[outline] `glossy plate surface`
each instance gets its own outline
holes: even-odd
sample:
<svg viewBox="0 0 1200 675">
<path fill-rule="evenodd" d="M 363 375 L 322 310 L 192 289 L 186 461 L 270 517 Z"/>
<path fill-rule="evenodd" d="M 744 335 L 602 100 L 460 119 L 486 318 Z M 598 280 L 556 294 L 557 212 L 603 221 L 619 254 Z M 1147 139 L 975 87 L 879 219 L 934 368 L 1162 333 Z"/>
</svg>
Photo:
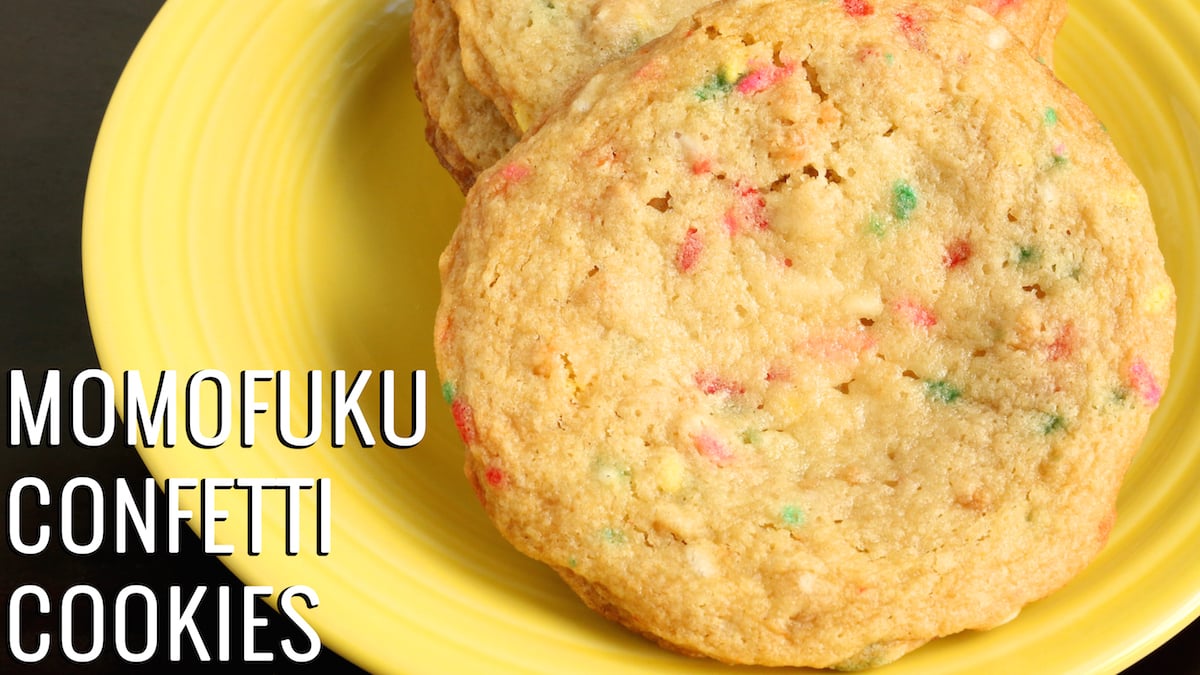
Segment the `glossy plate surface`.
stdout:
<svg viewBox="0 0 1200 675">
<path fill-rule="evenodd" d="M 320 607 L 302 612 L 319 630 L 325 645 L 374 672 L 728 672 L 726 666 L 672 655 L 594 615 L 547 569 L 515 553 L 489 525 L 461 474 L 461 446 L 438 390 L 432 354 L 432 319 L 438 297 L 437 258 L 456 221 L 461 198 L 423 142 L 423 117 L 412 93 L 406 3 L 386 0 L 252 0 L 224 2 L 169 1 L 135 52 L 113 98 L 98 143 L 88 188 L 83 235 L 87 302 L 101 364 L 109 372 L 220 369 L 233 377 L 247 369 L 292 370 L 294 399 L 302 402 L 305 371 L 349 370 L 396 370 L 403 412 L 411 370 L 428 370 L 429 430 L 422 444 L 408 450 L 329 446 L 329 402 L 324 402 L 324 442 L 309 450 L 290 450 L 276 441 L 273 412 L 259 417 L 255 444 L 244 449 L 234 440 L 213 451 L 181 445 L 140 450 L 155 477 L 330 477 L 333 485 L 332 554 L 315 555 L 315 491 L 303 493 L 300 555 L 284 555 L 283 494 L 269 493 L 264 502 L 264 555 L 250 558 L 242 545 L 227 562 L 244 582 L 276 587 L 307 583 L 320 594 Z M 1076 3 L 1057 50 L 1058 74 L 1092 104 L 1150 193 L 1163 249 L 1179 295 L 1179 326 L 1172 384 L 1123 491 L 1110 547 L 1079 579 L 1000 629 L 945 638 L 902 659 L 886 672 L 1115 672 L 1147 653 L 1200 613 L 1200 418 L 1191 409 L 1200 392 L 1197 276 L 1200 258 L 1200 4 L 1193 0 L 1087 0 Z M 215 531 L 218 542 L 245 542 L 244 498 L 223 495 L 217 506 L 233 512 Z M 379 410 L 376 378 L 361 399 L 367 412 Z M 196 495 L 185 492 L 184 506 L 199 511 Z M 271 399 L 271 385 L 259 384 L 258 399 Z M 397 427 L 405 434 L 412 420 L 401 415 Z"/>
</svg>

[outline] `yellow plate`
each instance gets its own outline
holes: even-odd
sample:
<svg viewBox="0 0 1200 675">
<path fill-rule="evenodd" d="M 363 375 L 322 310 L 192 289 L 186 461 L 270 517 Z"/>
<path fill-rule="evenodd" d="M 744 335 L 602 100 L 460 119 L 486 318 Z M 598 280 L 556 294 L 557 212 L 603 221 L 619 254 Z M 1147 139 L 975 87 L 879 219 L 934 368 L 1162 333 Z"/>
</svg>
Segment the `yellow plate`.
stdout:
<svg viewBox="0 0 1200 675">
<path fill-rule="evenodd" d="M 423 444 L 408 450 L 317 447 L 293 451 L 276 443 L 271 415 L 261 418 L 254 446 L 201 450 L 185 445 L 140 451 L 156 478 L 212 476 L 332 477 L 333 553 L 323 558 L 313 553 L 314 491 L 304 493 L 301 554 L 283 555 L 283 496 L 269 496 L 264 509 L 264 556 L 246 557 L 244 547 L 226 561 L 244 582 L 276 587 L 307 583 L 319 593 L 320 607 L 301 613 L 317 626 L 325 645 L 374 672 L 726 672 L 716 664 L 672 655 L 589 613 L 549 570 L 514 553 L 486 521 L 460 472 L 461 447 L 437 391 L 430 332 L 439 290 L 435 262 L 456 221 L 461 198 L 423 143 L 423 118 L 412 93 L 406 3 L 384 0 L 249 0 L 224 3 L 170 0 L 129 62 L 102 127 L 88 186 L 84 227 L 84 268 L 88 306 L 100 361 L 109 372 L 218 369 L 234 375 L 244 369 L 396 370 L 404 397 L 410 370 L 428 370 L 429 430 Z M 998 630 L 943 639 L 904 658 L 887 672 L 1115 672 L 1153 649 L 1200 612 L 1200 420 L 1189 408 L 1199 394 L 1200 317 L 1196 298 L 1200 219 L 1200 5 L 1194 0 L 1089 0 L 1077 2 L 1057 50 L 1059 74 L 1093 105 L 1150 193 L 1167 262 L 1179 290 L 1179 329 L 1173 383 L 1120 498 L 1120 516 L 1108 549 L 1078 580 Z M 219 500 L 234 514 L 215 530 L 218 542 L 245 542 L 245 517 L 228 494 Z M 367 393 L 365 410 L 378 409 L 376 394 Z"/>
</svg>

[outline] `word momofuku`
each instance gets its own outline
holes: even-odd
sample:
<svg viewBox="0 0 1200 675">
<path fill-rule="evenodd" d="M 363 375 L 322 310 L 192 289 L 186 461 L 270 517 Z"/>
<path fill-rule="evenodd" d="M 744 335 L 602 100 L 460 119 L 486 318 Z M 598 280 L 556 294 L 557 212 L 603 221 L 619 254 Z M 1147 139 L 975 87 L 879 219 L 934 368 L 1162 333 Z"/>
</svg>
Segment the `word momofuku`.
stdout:
<svg viewBox="0 0 1200 675">
<path fill-rule="evenodd" d="M 325 416 L 319 412 L 322 403 L 328 404 L 331 447 L 344 447 L 351 429 L 362 447 L 375 447 L 377 435 L 392 448 L 411 448 L 422 441 L 426 427 L 426 371 L 412 371 L 409 422 L 405 431 L 397 431 L 395 372 L 388 369 L 378 373 L 378 417 L 368 418 L 361 403 L 373 371 L 358 371 L 351 379 L 344 370 L 331 371 L 331 385 L 326 392 L 323 371 L 308 371 L 305 389 L 306 423 L 302 433 L 296 433 L 293 425 L 292 378 L 290 371 L 246 370 L 238 374 L 236 391 L 240 446 L 248 448 L 254 444 L 258 417 L 274 409 L 274 432 L 281 444 L 299 450 L 317 445 L 325 433 Z M 171 370 L 160 371 L 151 396 L 147 394 L 146 381 L 138 370 L 123 372 L 124 442 L 131 446 L 138 443 L 147 448 L 176 446 L 181 416 L 185 433 L 192 446 L 210 450 L 228 443 L 233 432 L 235 385 L 227 373 L 212 369 L 196 371 L 188 376 L 180 396 L 178 372 Z M 8 393 L 9 447 L 21 444 L 59 446 L 63 442 L 63 400 L 61 371 L 48 370 L 42 380 L 40 394 L 35 397 L 22 370 L 9 372 Z M 70 430 L 72 440 L 85 447 L 101 447 L 118 438 L 114 377 L 102 370 L 93 369 L 80 372 L 71 383 L 69 400 Z M 88 420 L 85 411 L 91 405 L 103 414 L 99 424 Z"/>
</svg>

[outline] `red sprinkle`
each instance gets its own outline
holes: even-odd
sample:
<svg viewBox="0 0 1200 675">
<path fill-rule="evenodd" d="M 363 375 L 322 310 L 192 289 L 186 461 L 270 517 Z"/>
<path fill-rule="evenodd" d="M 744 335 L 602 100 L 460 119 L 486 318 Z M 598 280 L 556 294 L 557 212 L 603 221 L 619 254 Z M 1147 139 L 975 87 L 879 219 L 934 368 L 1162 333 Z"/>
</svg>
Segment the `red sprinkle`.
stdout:
<svg viewBox="0 0 1200 675">
<path fill-rule="evenodd" d="M 1049 361 L 1058 361 L 1070 357 L 1074 352 L 1076 344 L 1076 340 L 1075 331 L 1073 323 L 1067 323 L 1060 331 L 1053 343 L 1051 343 L 1047 349 Z"/>
<path fill-rule="evenodd" d="M 859 17 L 867 16 L 873 14 L 874 9 L 867 0 L 843 0 L 843 7 L 845 12 L 850 16 Z"/>
<path fill-rule="evenodd" d="M 1147 404 L 1156 405 L 1161 401 L 1163 390 L 1156 380 L 1148 365 L 1144 360 L 1138 359 L 1129 366 L 1128 375 L 1129 380 L 1134 389 L 1140 394 Z"/>
<path fill-rule="evenodd" d="M 508 183 L 517 183 L 530 175 L 531 169 L 527 166 L 518 162 L 510 162 L 501 169 L 501 175 Z"/>
<path fill-rule="evenodd" d="M 472 408 L 460 399 L 455 399 L 451 407 L 452 414 L 455 424 L 464 443 L 469 445 L 475 442 L 477 435 L 473 412 Z"/>
<path fill-rule="evenodd" d="M 970 242 L 964 239 L 960 239 L 951 243 L 947 248 L 943 261 L 945 265 L 948 269 L 954 269 L 966 263 L 971 257 L 973 252 Z"/>
<path fill-rule="evenodd" d="M 745 387 L 739 383 L 725 379 L 717 375 L 704 372 L 699 372 L 694 375 L 695 384 L 705 393 L 710 395 L 717 394 L 740 395 L 745 393 Z"/>
<path fill-rule="evenodd" d="M 872 332 L 861 325 L 854 328 L 838 328 L 826 330 L 808 337 L 798 344 L 797 348 L 806 354 L 827 361 L 833 360 L 844 361 L 857 357 L 878 344 L 878 337 Z"/>
<path fill-rule="evenodd" d="M 634 76 L 636 79 L 649 80 L 658 79 L 662 74 L 662 69 L 661 64 L 657 61 L 651 61 L 642 66 L 636 71 Z"/>
<path fill-rule="evenodd" d="M 902 316 L 915 326 L 927 328 L 935 326 L 937 323 L 936 315 L 928 308 L 912 300 L 906 300 L 895 303 L 895 310 Z"/>
<path fill-rule="evenodd" d="M 727 445 L 711 433 L 707 431 L 702 431 L 691 436 L 692 441 L 700 454 L 717 464 L 721 464 L 733 459 L 734 455 Z"/>
<path fill-rule="evenodd" d="M 521 163 L 513 161 L 503 166 L 498 172 L 490 187 L 494 194 L 507 194 L 510 187 L 526 179 L 531 173 L 531 169 L 527 166 Z"/>
<path fill-rule="evenodd" d="M 795 65 L 791 63 L 779 66 L 773 64 L 759 65 L 750 63 L 752 70 L 738 81 L 736 88 L 739 93 L 749 95 L 765 90 L 791 75 L 795 69 Z"/>
<path fill-rule="evenodd" d="M 865 62 L 868 58 L 881 56 L 881 51 L 877 48 L 872 46 L 868 46 L 860 49 L 857 55 L 857 60 L 860 62 Z"/>
<path fill-rule="evenodd" d="M 924 26 L 920 23 L 918 19 L 911 14 L 902 12 L 896 14 L 900 31 L 908 41 L 913 48 L 923 52 L 926 48 L 926 39 Z"/>
<path fill-rule="evenodd" d="M 676 264 L 680 271 L 686 273 L 692 269 L 698 260 L 704 249 L 704 242 L 700 237 L 696 228 L 689 228 L 683 240 L 679 246 L 676 257 Z"/>
<path fill-rule="evenodd" d="M 445 344 L 453 337 L 453 314 L 449 314 L 439 332 L 437 339 L 438 344 Z"/>
<path fill-rule="evenodd" d="M 693 162 L 691 170 L 694 175 L 702 175 L 710 172 L 712 167 L 711 159 L 707 158 L 702 158 Z"/>
<path fill-rule="evenodd" d="M 485 477 L 488 484 L 494 488 L 500 488 L 506 483 L 506 476 L 502 470 L 496 467 L 489 467 L 485 473 Z"/>
<path fill-rule="evenodd" d="M 739 180 L 735 183 L 734 187 L 737 192 L 737 201 L 735 205 L 726 211 L 723 221 L 731 235 L 737 234 L 744 226 L 750 226 L 759 230 L 767 230 L 770 224 L 766 212 L 766 201 L 757 188 L 746 184 Z"/>
<path fill-rule="evenodd" d="M 1001 11 L 1010 7 L 1014 7 L 1020 4 L 1021 0 L 989 0 L 984 8 L 988 12 L 993 15 L 997 15 Z"/>
<path fill-rule="evenodd" d="M 739 220 L 735 208 L 732 207 L 725 212 L 723 219 L 723 223 L 731 236 L 736 235 L 739 230 Z"/>
</svg>

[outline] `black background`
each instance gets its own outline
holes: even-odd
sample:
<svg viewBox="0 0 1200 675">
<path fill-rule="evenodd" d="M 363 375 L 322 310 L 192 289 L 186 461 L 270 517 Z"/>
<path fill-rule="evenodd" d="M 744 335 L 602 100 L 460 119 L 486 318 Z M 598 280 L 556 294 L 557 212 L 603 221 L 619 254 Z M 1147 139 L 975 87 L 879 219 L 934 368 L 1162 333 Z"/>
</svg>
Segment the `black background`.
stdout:
<svg viewBox="0 0 1200 675">
<path fill-rule="evenodd" d="M 78 371 L 98 366 L 85 311 L 80 260 L 80 226 L 88 166 L 105 107 L 125 63 L 141 35 L 161 5 L 161 0 L 3 0 L 0 4 L 0 367 L 23 370 L 35 383 L 47 369 L 60 369 L 67 384 Z M 19 556 L 5 543 L 0 546 L 0 596 L 4 601 L 1 638 L 8 640 L 7 599 L 18 586 L 29 583 L 43 586 L 54 600 L 74 584 L 91 584 L 109 601 L 127 585 L 142 584 L 154 589 L 165 607 L 168 586 L 181 585 L 187 594 L 198 585 L 233 587 L 232 655 L 241 655 L 240 583 L 216 558 L 204 555 L 190 532 L 180 555 L 114 554 L 109 545 L 93 556 L 74 556 L 55 546 L 42 556 Z M 5 490 L 20 476 L 42 476 L 55 495 L 72 476 L 91 476 L 110 487 L 117 476 L 140 480 L 148 475 L 135 451 L 116 444 L 99 450 L 74 447 L 4 448 L 0 463 L 0 484 Z M 211 670 L 222 666 L 202 663 L 185 644 L 182 663 L 168 663 L 164 635 L 155 660 L 140 668 L 121 662 L 111 648 L 88 666 L 72 666 L 56 647 L 40 665 L 20 666 L 6 648 L 0 651 L 0 672 L 102 672 Z M 303 666 L 287 662 L 279 653 L 279 641 L 289 637 L 305 645 L 302 635 L 263 605 L 257 612 L 272 619 L 270 627 L 258 630 L 257 645 L 278 653 L 273 663 L 255 667 L 261 671 L 360 672 L 326 648 L 315 662 Z M 1200 674 L 1200 626 L 1198 622 L 1127 672 Z M 216 603 L 211 599 L 202 605 L 197 620 L 215 656 Z M 27 629 L 59 633 L 50 621 L 29 620 Z M 38 512 L 52 522 L 58 516 L 56 506 Z M 7 395 L 4 401 L 4 436 L 7 441 Z M 397 636 L 396 649 L 403 650 L 403 636 Z M 201 3 L 238 0 L 181 0 Z M 86 648 L 86 639 L 79 639 L 77 648 Z M 133 636 L 131 648 L 143 643 Z"/>
</svg>

